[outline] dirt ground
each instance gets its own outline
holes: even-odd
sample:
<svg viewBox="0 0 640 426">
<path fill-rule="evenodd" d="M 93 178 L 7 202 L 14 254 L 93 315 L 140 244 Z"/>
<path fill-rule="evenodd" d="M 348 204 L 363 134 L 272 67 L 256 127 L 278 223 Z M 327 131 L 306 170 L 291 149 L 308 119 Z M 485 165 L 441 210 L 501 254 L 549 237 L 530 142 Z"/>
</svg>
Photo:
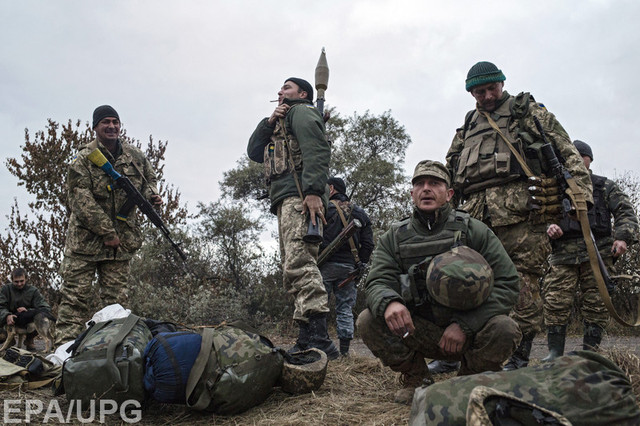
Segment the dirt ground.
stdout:
<svg viewBox="0 0 640 426">
<path fill-rule="evenodd" d="M 356 424 L 379 425 L 407 425 L 410 417 L 410 407 L 393 403 L 393 396 L 400 387 L 397 374 L 382 366 L 359 338 L 352 342 L 351 357 L 330 362 L 324 384 L 318 391 L 308 394 L 291 396 L 276 388 L 264 403 L 236 416 L 218 416 L 208 413 L 195 412 L 182 405 L 173 405 L 151 402 L 142 413 L 141 418 L 130 417 L 128 421 L 143 425 L 203 425 L 207 424 L 226 425 L 349 425 Z M 34 390 L 0 391 L 3 403 L 0 407 L 0 424 L 7 424 L 16 420 L 25 421 L 26 400 L 39 400 L 44 404 L 44 410 L 30 419 L 31 423 L 38 424 L 45 420 L 46 409 L 53 403 L 59 405 L 61 412 L 66 416 L 69 410 L 69 404 L 64 396 L 54 397 L 50 387 Z M 602 343 L 604 347 L 613 348 L 640 356 L 640 337 L 607 336 Z M 532 363 L 537 363 L 547 352 L 545 337 L 539 337 L 534 342 L 532 353 Z M 566 350 L 580 349 L 582 336 L 570 336 L 567 340 Z M 116 414 L 105 418 L 103 424 L 127 424 L 127 419 Z M 275 344 L 287 348 L 294 342 L 292 337 L 277 337 L 273 339 Z M 81 424 L 74 412 L 68 422 L 65 418 L 66 424 Z M 435 376 L 436 381 L 446 380 L 450 375 Z M 56 424 L 60 423 L 55 417 L 49 419 L 49 423 Z M 99 424 L 97 413 L 91 424 Z"/>
</svg>

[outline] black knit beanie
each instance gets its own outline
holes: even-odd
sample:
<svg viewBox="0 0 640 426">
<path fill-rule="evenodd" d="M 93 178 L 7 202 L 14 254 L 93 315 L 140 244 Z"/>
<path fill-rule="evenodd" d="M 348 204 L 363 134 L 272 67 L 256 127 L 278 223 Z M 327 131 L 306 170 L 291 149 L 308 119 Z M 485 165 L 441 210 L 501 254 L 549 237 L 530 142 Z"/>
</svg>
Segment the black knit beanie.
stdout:
<svg viewBox="0 0 640 426">
<path fill-rule="evenodd" d="M 306 92 L 307 92 L 307 99 L 312 102 L 313 102 L 314 92 L 313 93 L 313 88 L 310 83 L 303 79 L 294 77 L 292 77 L 287 79 L 286 78 L 285 82 L 290 81 L 298 85 L 300 89 Z"/>
</svg>

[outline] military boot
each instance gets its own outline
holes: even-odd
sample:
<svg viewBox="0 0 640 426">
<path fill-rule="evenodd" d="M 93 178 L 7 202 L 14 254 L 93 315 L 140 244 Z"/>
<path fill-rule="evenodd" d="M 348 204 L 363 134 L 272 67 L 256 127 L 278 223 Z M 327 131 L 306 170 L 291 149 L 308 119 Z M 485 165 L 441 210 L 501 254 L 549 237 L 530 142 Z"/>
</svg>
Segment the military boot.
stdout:
<svg viewBox="0 0 640 426">
<path fill-rule="evenodd" d="M 596 324 L 592 323 L 584 323 L 583 349 L 583 350 L 587 350 L 596 351 L 599 347 L 602 340 L 602 336 L 604 329 L 600 326 Z"/>
<path fill-rule="evenodd" d="M 503 368 L 503 371 L 510 371 L 521 368 L 526 367 L 528 364 L 533 340 L 535 336 L 535 333 L 529 333 L 524 335 L 518 347 L 510 358 L 507 363 Z"/>
<path fill-rule="evenodd" d="M 434 381 L 424 360 L 421 354 L 416 353 L 414 358 L 408 367 L 407 371 L 403 372 L 400 378 L 400 384 L 404 387 L 397 391 L 394 398 L 394 402 L 407 405 L 411 405 L 416 388 L 422 386 L 427 386 L 433 384 Z"/>
<path fill-rule="evenodd" d="M 552 326 L 548 327 L 548 331 L 547 335 L 548 345 L 549 352 L 547 356 L 540 361 L 545 362 L 549 362 L 554 360 L 564 354 L 566 333 L 566 325 L 561 325 L 559 326 Z"/>
<path fill-rule="evenodd" d="M 313 347 L 321 350 L 325 352 L 329 360 L 334 360 L 339 357 L 340 353 L 332 341 L 329 337 L 327 329 L 327 315 L 323 313 L 312 315 L 309 319 L 308 330 L 309 328 L 309 348 Z"/>
<path fill-rule="evenodd" d="M 432 360 L 428 365 L 428 368 L 431 374 L 441 374 L 448 373 L 456 371 L 460 368 L 460 362 L 458 361 Z"/>
<path fill-rule="evenodd" d="M 349 356 L 349 352 L 350 344 L 351 339 L 340 339 L 340 348 L 339 348 L 341 356 L 345 357 Z"/>
<path fill-rule="evenodd" d="M 297 321 L 299 328 L 299 334 L 296 342 L 294 346 L 288 350 L 288 353 L 292 353 L 304 351 L 304 350 L 308 349 L 309 343 L 309 326 L 307 322 L 301 321 Z"/>
</svg>

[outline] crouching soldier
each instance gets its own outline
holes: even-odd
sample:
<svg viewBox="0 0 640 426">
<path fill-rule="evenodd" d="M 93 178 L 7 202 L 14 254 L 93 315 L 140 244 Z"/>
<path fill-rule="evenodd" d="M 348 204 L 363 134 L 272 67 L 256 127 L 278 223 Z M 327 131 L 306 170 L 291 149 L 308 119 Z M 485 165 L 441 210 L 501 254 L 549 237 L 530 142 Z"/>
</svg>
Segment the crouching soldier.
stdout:
<svg viewBox="0 0 640 426">
<path fill-rule="evenodd" d="M 461 362 L 460 375 L 501 370 L 503 362 L 511 356 L 522 336 L 517 325 L 508 315 L 519 295 L 519 276 L 514 265 L 498 239 L 488 227 L 465 212 L 452 209 L 449 202 L 453 194 L 449 173 L 442 163 L 426 160 L 416 166 L 413 177 L 411 194 L 414 204 L 413 216 L 392 225 L 391 229 L 381 236 L 374 254 L 365 287 L 368 308 L 359 315 L 357 325 L 364 342 L 376 357 L 393 370 L 402 373 L 401 382 L 405 387 L 396 393 L 395 402 L 410 404 L 415 388 L 424 383 L 432 382 L 424 357 Z"/>
</svg>

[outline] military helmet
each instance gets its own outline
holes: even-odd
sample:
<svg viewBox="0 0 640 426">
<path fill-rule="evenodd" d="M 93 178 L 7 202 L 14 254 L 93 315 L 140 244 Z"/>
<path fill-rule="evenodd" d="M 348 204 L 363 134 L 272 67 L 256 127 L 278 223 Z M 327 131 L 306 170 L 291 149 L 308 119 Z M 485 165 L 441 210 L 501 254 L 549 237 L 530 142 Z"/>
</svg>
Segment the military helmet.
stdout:
<svg viewBox="0 0 640 426">
<path fill-rule="evenodd" d="M 429 295 L 438 303 L 457 310 L 468 310 L 480 306 L 488 297 L 493 287 L 494 275 L 491 267 L 481 254 L 467 246 L 461 245 L 434 257 L 428 267 L 426 277 L 426 285 Z"/>
<path fill-rule="evenodd" d="M 323 383 L 326 375 L 328 360 L 327 355 L 321 350 L 315 348 L 311 348 L 306 350 L 289 354 L 285 352 L 285 358 L 282 373 L 278 383 L 283 391 L 292 394 L 299 394 L 308 393 L 319 389 Z"/>
</svg>

